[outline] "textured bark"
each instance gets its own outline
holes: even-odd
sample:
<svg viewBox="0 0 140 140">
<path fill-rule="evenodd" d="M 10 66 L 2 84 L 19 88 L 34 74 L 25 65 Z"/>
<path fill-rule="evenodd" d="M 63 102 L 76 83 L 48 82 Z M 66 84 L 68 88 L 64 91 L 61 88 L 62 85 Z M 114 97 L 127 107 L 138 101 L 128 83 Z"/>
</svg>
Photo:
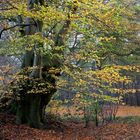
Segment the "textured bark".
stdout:
<svg viewBox="0 0 140 140">
<path fill-rule="evenodd" d="M 32 94 L 30 96 L 30 109 L 28 122 L 29 126 L 37 128 L 40 127 L 41 123 L 40 116 L 39 108 L 40 110 L 40 104 L 41 100 L 40 95 Z"/>
<path fill-rule="evenodd" d="M 16 123 L 19 124 L 27 124 L 31 127 L 40 128 L 45 119 L 44 116 L 45 118 L 45 110 L 46 106 L 49 102 L 51 98 L 54 93 L 53 91 L 50 95 L 50 93 L 48 94 L 22 94 L 21 99 L 19 102 L 16 117 L 17 115 Z"/>
</svg>

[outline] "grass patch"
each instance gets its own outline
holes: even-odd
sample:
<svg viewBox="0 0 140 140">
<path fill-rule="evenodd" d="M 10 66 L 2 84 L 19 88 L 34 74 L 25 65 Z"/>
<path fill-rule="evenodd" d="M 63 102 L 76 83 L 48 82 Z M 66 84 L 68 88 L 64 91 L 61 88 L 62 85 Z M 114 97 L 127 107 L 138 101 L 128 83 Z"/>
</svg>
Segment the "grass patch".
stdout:
<svg viewBox="0 0 140 140">
<path fill-rule="evenodd" d="M 116 121 L 119 123 L 128 124 L 136 123 L 140 123 L 140 116 L 127 116 L 123 117 L 116 117 Z"/>
</svg>

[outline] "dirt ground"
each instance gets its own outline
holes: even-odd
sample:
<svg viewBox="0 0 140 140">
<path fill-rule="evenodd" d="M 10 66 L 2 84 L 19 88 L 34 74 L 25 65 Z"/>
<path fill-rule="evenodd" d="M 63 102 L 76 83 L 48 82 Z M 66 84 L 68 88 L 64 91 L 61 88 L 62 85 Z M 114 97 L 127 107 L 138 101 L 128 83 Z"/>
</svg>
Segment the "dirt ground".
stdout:
<svg viewBox="0 0 140 140">
<path fill-rule="evenodd" d="M 1 122 L 0 127 L 0 140 L 140 140 L 140 123 L 125 124 L 121 123 L 113 122 L 115 123 L 109 123 L 103 126 L 95 127 L 90 127 L 86 128 L 84 127 L 84 123 L 60 122 L 54 121 L 50 119 L 48 120 L 50 120 L 42 130 L 27 127 L 26 125 L 17 125 L 14 123 L 15 117 L 10 115 L 0 113 L 0 118 Z M 130 107 L 126 106 L 128 107 L 119 107 L 118 116 L 126 116 L 130 115 L 131 116 L 136 115 L 140 116 L 140 108 L 138 107 Z"/>
<path fill-rule="evenodd" d="M 140 107 L 132 106 L 119 106 L 117 114 L 117 116 L 123 116 L 121 117 L 126 116 L 140 116 Z"/>
</svg>

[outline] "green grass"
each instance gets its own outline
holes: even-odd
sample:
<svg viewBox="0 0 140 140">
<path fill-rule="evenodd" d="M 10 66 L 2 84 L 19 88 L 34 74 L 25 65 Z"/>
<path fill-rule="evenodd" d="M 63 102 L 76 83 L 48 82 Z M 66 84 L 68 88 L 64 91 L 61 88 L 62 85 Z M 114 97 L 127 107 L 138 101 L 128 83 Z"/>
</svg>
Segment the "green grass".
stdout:
<svg viewBox="0 0 140 140">
<path fill-rule="evenodd" d="M 140 123 L 140 116 L 128 116 L 124 117 L 116 117 L 116 121 L 119 123 L 127 124 L 136 123 Z"/>
</svg>

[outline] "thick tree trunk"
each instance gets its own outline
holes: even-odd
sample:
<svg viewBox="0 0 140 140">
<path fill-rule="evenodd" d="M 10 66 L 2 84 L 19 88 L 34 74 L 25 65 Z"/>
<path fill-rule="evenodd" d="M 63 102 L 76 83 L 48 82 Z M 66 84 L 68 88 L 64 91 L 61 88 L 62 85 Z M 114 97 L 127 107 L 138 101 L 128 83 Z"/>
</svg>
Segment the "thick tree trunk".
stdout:
<svg viewBox="0 0 140 140">
<path fill-rule="evenodd" d="M 37 96 L 33 94 L 28 94 L 24 95 L 24 96 L 22 100 L 20 100 L 17 112 L 17 118 L 16 122 L 19 124 L 21 124 L 25 123 L 32 127 L 36 127 L 36 128 L 40 127 L 41 122 L 40 121 L 40 115 L 39 111 L 40 101 L 40 97 L 39 95 Z"/>
<path fill-rule="evenodd" d="M 17 118 L 16 122 L 19 124 L 23 124 L 24 123 L 28 124 L 29 126 L 39 128 L 41 124 L 41 120 L 43 116 L 41 116 L 41 112 L 43 111 L 42 107 L 41 94 L 34 94 L 36 93 L 28 94 L 27 92 L 32 89 L 28 89 L 33 87 L 28 87 L 28 81 L 26 86 L 26 83 L 24 86 L 24 90 L 20 92 L 20 100 L 18 103 L 18 107 L 16 115 L 17 113 Z M 23 60 L 22 68 L 30 67 L 34 66 L 37 67 L 41 67 L 41 61 L 39 52 L 36 52 L 37 44 L 36 44 L 34 48 L 36 49 L 29 51 L 27 51 L 24 57 L 24 62 Z M 38 21 L 36 21 L 37 25 L 36 26 L 32 25 L 26 27 L 25 35 L 31 35 L 36 33 L 37 32 L 42 32 L 42 22 Z M 35 0 L 37 1 L 32 0 L 28 0 L 28 9 L 29 11 L 34 8 L 34 4 L 38 4 L 42 5 L 43 4 L 43 0 Z M 32 71 L 28 76 L 34 78 L 41 78 L 41 76 L 40 69 L 36 69 Z M 28 23 L 26 24 L 30 24 L 34 23 L 34 20 L 30 18 L 27 18 L 26 22 Z M 47 99 L 47 94 L 46 97 Z"/>
<path fill-rule="evenodd" d="M 29 126 L 37 128 L 40 127 L 41 123 L 40 117 L 40 113 L 39 108 L 40 110 L 40 104 L 41 100 L 40 95 L 32 94 L 30 96 L 30 112 L 27 113 L 29 113 L 29 117 L 28 122 Z"/>
<path fill-rule="evenodd" d="M 32 79 L 36 79 L 36 78 L 44 80 L 50 84 L 54 88 L 48 88 L 48 90 L 46 94 L 42 93 L 34 93 L 30 94 L 27 92 L 31 90 L 33 85 L 29 87 L 29 85 L 22 85 L 25 87 L 23 91 L 20 91 L 19 96 L 20 94 L 20 100 L 18 104 L 17 114 L 17 118 L 16 123 L 21 124 L 25 123 L 32 127 L 34 127 L 39 128 L 44 121 L 45 108 L 51 99 L 52 95 L 56 92 L 55 84 L 55 80 L 52 75 L 48 73 L 48 71 L 51 67 L 56 68 L 60 68 L 60 64 L 63 63 L 57 58 L 53 58 L 53 61 L 49 56 L 45 56 L 45 54 L 41 54 L 41 52 L 37 51 L 37 49 L 40 45 L 38 41 L 35 46 L 33 51 L 27 52 L 26 52 L 23 63 L 22 68 L 31 67 L 36 68 L 37 66 L 37 69 L 33 69 L 31 73 L 27 75 Z M 26 18 L 28 19 L 26 20 L 27 24 L 32 24 L 32 25 L 27 27 L 25 33 L 25 35 L 32 35 L 38 32 L 42 34 L 42 29 L 43 23 L 40 21 L 36 20 L 36 21 L 30 18 Z M 60 46 L 64 45 L 64 37 L 63 39 L 64 34 L 66 34 L 70 25 L 70 19 L 65 21 L 66 22 L 60 31 L 56 36 L 55 46 Z M 28 0 L 28 10 L 30 10 L 34 8 L 34 4 L 37 5 L 43 5 L 44 1 L 45 0 Z M 36 26 L 33 25 L 34 22 L 36 22 Z M 59 76 L 59 73 L 57 73 L 56 76 Z M 55 52 L 53 53 L 57 53 L 59 52 Z M 47 88 L 47 87 L 48 86 L 44 87 Z"/>
<path fill-rule="evenodd" d="M 23 94 L 20 101 L 19 102 L 16 117 L 17 115 L 16 123 L 19 124 L 28 124 L 30 127 L 39 128 L 43 125 L 41 124 L 44 123 L 45 111 L 46 106 L 49 102 L 51 98 L 54 93 L 50 93 L 52 94 Z"/>
</svg>

